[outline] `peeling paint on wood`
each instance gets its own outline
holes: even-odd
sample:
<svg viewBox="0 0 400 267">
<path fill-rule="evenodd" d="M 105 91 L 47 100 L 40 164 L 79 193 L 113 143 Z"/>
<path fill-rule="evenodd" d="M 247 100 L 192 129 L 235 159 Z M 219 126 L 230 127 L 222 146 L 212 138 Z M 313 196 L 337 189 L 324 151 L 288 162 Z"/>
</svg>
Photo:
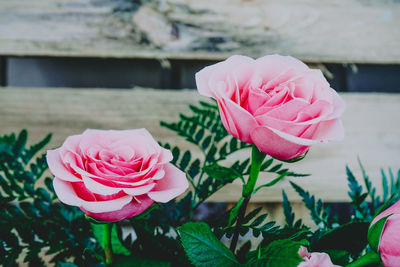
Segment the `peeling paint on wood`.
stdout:
<svg viewBox="0 0 400 267">
<path fill-rule="evenodd" d="M 400 50 L 397 46 L 400 42 L 400 1 L 371 1 L 349 0 L 326 1 L 314 0 L 201 0 L 149 0 L 142 5 L 136 4 L 141 1 L 127 0 L 110 1 L 106 0 L 1 0 L 0 5 L 0 55 L 31 56 L 113 57 L 135 58 L 204 59 L 219 60 L 233 54 L 241 54 L 257 57 L 270 53 L 289 54 L 308 62 L 400 64 Z"/>
</svg>

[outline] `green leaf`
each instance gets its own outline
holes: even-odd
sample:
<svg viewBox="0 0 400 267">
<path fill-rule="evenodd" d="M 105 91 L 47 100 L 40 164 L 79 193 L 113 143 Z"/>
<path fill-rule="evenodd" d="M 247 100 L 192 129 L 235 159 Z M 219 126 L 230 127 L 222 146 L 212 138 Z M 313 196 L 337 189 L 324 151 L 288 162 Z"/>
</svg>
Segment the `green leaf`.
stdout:
<svg viewBox="0 0 400 267">
<path fill-rule="evenodd" d="M 283 204 L 283 209 L 285 217 L 286 223 L 289 227 L 293 227 L 295 218 L 295 214 L 293 213 L 291 205 L 286 194 L 284 190 L 282 190 Z"/>
<path fill-rule="evenodd" d="M 180 235 L 182 244 L 189 259 L 195 266 L 238 266 L 238 262 L 232 252 L 223 244 L 216 237 L 212 232 L 209 226 L 203 222 L 189 222 L 177 229 Z"/>
<path fill-rule="evenodd" d="M 117 230 L 116 228 L 116 224 L 113 224 L 111 235 L 111 242 L 114 255 L 115 254 L 130 255 L 131 253 L 121 242 L 118 236 Z M 99 243 L 102 248 L 104 249 L 103 229 L 104 225 L 102 224 L 91 223 L 92 229 L 93 229 L 93 233 L 95 237 Z"/>
<path fill-rule="evenodd" d="M 14 155 L 18 155 L 22 153 L 22 152 L 25 148 L 25 147 L 27 140 L 28 133 L 27 132 L 24 128 L 19 134 L 16 142 L 13 149 L 13 153 Z"/>
<path fill-rule="evenodd" d="M 369 223 L 365 222 L 355 222 L 353 223 L 349 223 L 341 226 L 329 231 L 312 244 L 311 247 L 312 251 L 324 251 L 329 249 L 338 250 L 344 250 L 356 255 L 360 254 L 367 244 L 367 235 Z"/>
<path fill-rule="evenodd" d="M 324 252 L 328 254 L 332 262 L 333 263 L 337 265 L 344 266 L 348 264 L 349 264 L 351 257 L 350 253 L 348 251 L 342 250 L 326 250 L 322 252 Z"/>
<path fill-rule="evenodd" d="M 132 256 L 119 256 L 115 258 L 113 267 L 129 267 L 133 266 L 138 267 L 167 267 L 171 266 L 171 263 L 169 262 L 156 261 L 147 259 L 137 258 L 136 256 L 130 255 Z"/>
<path fill-rule="evenodd" d="M 272 242 L 265 248 L 261 248 L 257 253 L 252 253 L 252 256 L 245 265 L 247 267 L 254 267 L 258 266 L 263 267 L 297 267 L 304 259 L 299 255 L 299 251 L 300 247 L 308 245 L 308 242 L 305 240 L 299 241 L 295 241 L 288 239 L 281 240 L 277 240 Z"/>
<path fill-rule="evenodd" d="M 221 166 L 217 163 L 213 163 L 213 164 L 203 167 L 203 171 L 211 177 L 217 180 L 223 181 L 227 181 L 231 182 L 235 180 L 236 178 L 241 177 L 241 174 L 233 168 L 229 168 Z"/>
<path fill-rule="evenodd" d="M 390 214 L 380 219 L 372 225 L 369 228 L 367 236 L 368 242 L 373 250 L 378 253 L 380 239 L 385 225 L 387 220 L 392 214 Z"/>
</svg>

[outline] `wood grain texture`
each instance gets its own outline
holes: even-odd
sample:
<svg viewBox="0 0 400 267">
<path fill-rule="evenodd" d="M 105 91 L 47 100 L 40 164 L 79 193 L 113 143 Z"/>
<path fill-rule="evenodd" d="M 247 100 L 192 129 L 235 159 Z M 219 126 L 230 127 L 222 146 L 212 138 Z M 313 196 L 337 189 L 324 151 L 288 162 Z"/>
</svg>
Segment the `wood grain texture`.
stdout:
<svg viewBox="0 0 400 267">
<path fill-rule="evenodd" d="M 120 129 L 147 128 L 157 140 L 166 141 L 184 148 L 195 149 L 172 132 L 159 126 L 159 121 L 164 120 L 169 122 L 176 121 L 180 112 L 189 112 L 187 105 L 203 98 L 194 90 L 175 91 L 171 90 L 159 90 L 138 88 L 131 90 L 73 89 L 36 89 L 2 88 L 0 92 L 0 134 L 19 131 L 23 128 L 29 129 L 30 141 L 37 141 L 49 132 L 53 132 L 53 139 L 48 148 L 59 147 L 67 136 L 82 133 L 86 128 L 107 129 Z M 345 167 L 346 163 L 353 169 L 357 177 L 361 178 L 357 162 L 357 155 L 361 158 L 373 182 L 379 189 L 380 181 L 380 168 L 392 167 L 396 172 L 400 165 L 399 161 L 400 155 L 400 95 L 393 94 L 363 93 L 365 94 L 346 93 L 342 95 L 348 105 L 343 117 L 346 134 L 345 141 L 316 146 L 311 149 L 305 160 L 290 165 L 291 170 L 302 173 L 312 173 L 311 177 L 291 179 L 326 201 L 340 202 L 348 200 Z M 287 179 L 273 188 L 260 191 L 253 199 L 257 202 L 281 202 L 281 189 L 286 190 L 291 200 L 298 201 L 298 196 L 291 189 Z M 232 202 L 238 199 L 241 192 L 241 186 L 238 180 L 214 196 L 211 200 Z M 243 151 L 232 156 L 231 161 L 237 158 L 249 156 L 249 151 Z M 261 180 L 266 181 L 272 177 L 262 176 Z M 200 155 L 199 151 L 193 150 L 194 155 Z"/>
<path fill-rule="evenodd" d="M 400 2 L 387 0 L 382 1 L 352 0 L 211 0 L 151 0 L 140 6 L 129 0 L 112 1 L 104 0 L 1 0 L 0 5 L 0 55 L 29 56 L 61 56 L 174 59 L 223 59 L 233 54 L 241 54 L 257 57 L 273 53 L 288 54 L 309 62 L 400 64 Z"/>
</svg>

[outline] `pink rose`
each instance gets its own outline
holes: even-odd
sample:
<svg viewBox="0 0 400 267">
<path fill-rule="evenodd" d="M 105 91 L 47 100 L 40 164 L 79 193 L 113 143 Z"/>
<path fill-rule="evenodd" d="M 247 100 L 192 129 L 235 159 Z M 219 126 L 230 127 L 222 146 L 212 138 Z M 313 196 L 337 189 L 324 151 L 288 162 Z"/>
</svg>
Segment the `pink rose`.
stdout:
<svg viewBox="0 0 400 267">
<path fill-rule="evenodd" d="M 68 205 L 77 206 L 89 216 L 102 221 L 117 221 L 138 215 L 147 209 L 154 201 L 165 203 L 183 193 L 189 187 L 185 174 L 170 163 L 172 156 L 171 152 L 159 146 L 147 130 L 143 129 L 136 130 L 87 130 L 82 134 L 68 137 L 61 147 L 47 152 L 47 160 L 50 170 L 55 176 L 53 183 L 55 191 L 60 201 Z"/>
<path fill-rule="evenodd" d="M 392 214 L 386 221 L 380 238 L 379 245 L 379 252 L 382 262 L 385 267 L 400 267 L 400 205 L 400 200 L 393 205 L 375 217 L 371 224 L 372 225 L 380 219 L 389 215 Z"/>
<path fill-rule="evenodd" d="M 298 265 L 298 267 L 341 267 L 338 265 L 334 265 L 331 260 L 328 254 L 326 253 L 321 253 L 317 252 L 309 253 L 305 247 L 301 247 L 299 251 L 300 256 L 305 260 Z"/>
<path fill-rule="evenodd" d="M 196 74 L 196 82 L 199 93 L 205 96 L 214 98 L 218 103 L 221 119 L 227 131 L 235 137 L 247 143 L 256 145 L 260 150 L 269 155 L 280 159 L 287 160 L 301 156 L 308 150 L 311 145 L 342 139 L 345 134 L 339 116 L 343 113 L 345 106 L 344 102 L 330 86 L 320 71 L 310 69 L 302 62 L 289 56 L 269 55 L 255 60 L 249 57 L 235 55 L 222 62 L 204 68 Z"/>
</svg>

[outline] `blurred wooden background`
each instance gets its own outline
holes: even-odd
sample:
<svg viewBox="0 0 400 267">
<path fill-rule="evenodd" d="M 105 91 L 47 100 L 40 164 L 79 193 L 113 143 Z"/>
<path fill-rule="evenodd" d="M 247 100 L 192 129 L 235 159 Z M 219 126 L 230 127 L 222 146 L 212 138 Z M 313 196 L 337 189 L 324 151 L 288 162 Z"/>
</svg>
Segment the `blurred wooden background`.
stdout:
<svg viewBox="0 0 400 267">
<path fill-rule="evenodd" d="M 343 202 L 348 200 L 346 187 L 345 164 L 349 165 L 360 178 L 356 157 L 360 157 L 375 185 L 380 186 L 380 167 L 399 169 L 400 143 L 400 95 L 388 93 L 400 92 L 400 1 L 337 0 L 333 1 L 317 0 L 235 0 L 203 1 L 187 0 L 34 0 L 1 0 L 0 5 L 0 86 L 0 135 L 27 128 L 34 142 L 49 132 L 55 133 L 50 147 L 58 147 L 68 135 L 81 133 L 86 128 L 115 129 L 148 128 L 157 139 L 186 147 L 186 143 L 171 132 L 159 126 L 159 120 L 176 121 L 180 112 L 188 112 L 187 105 L 201 99 L 196 91 L 181 88 L 195 88 L 194 75 L 201 68 L 236 53 L 255 57 L 275 53 L 294 56 L 314 67 L 321 68 L 333 87 L 341 92 L 347 103 L 347 109 L 343 117 L 347 136 L 343 142 L 314 147 L 304 161 L 290 166 L 295 172 L 312 173 L 311 177 L 294 180 L 327 202 Z M 276 210 L 281 200 L 281 189 L 286 189 L 291 200 L 298 201 L 298 197 L 285 180 L 272 190 L 266 190 L 256 195 L 254 202 L 267 203 Z M 232 202 L 240 195 L 240 184 L 233 184 L 213 197 L 213 201 Z"/>
</svg>

